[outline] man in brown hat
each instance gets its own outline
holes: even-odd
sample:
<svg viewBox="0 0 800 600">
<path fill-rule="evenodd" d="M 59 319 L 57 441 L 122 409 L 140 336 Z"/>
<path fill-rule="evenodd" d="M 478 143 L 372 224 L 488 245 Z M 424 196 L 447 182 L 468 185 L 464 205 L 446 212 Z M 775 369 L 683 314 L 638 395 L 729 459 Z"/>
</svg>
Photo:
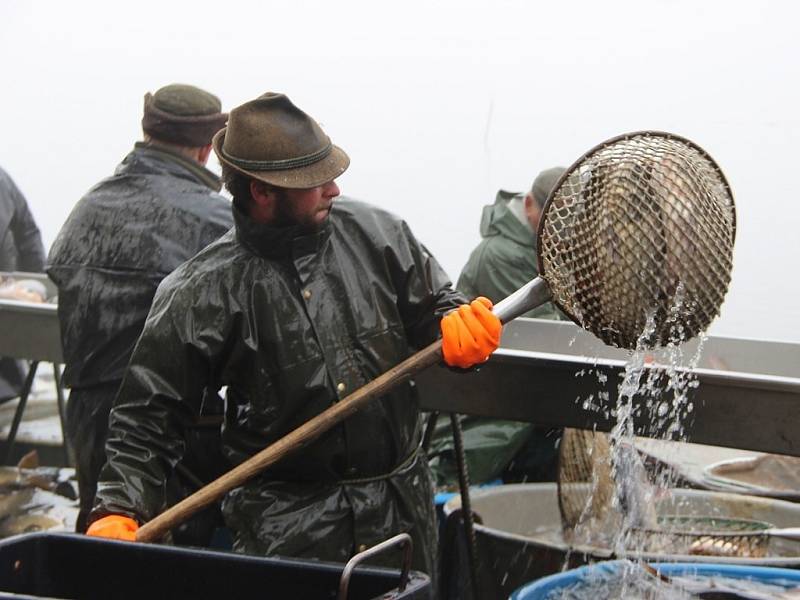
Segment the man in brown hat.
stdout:
<svg viewBox="0 0 800 600">
<path fill-rule="evenodd" d="M 65 361 L 64 383 L 72 388 L 67 408 L 67 436 L 75 456 L 81 508 L 76 530 L 85 532 L 87 516 L 93 505 L 98 475 L 105 460 L 105 446 L 110 408 L 135 344 L 141 332 L 157 286 L 166 275 L 232 227 L 231 203 L 218 193 L 222 185 L 218 177 L 205 168 L 214 134 L 224 126 L 227 118 L 217 97 L 191 85 L 172 84 L 144 97 L 143 136 L 110 177 L 95 185 L 75 206 L 50 250 L 46 270 L 59 288 L 58 308 Z M 208 396 L 199 412 L 208 412 L 214 396 Z M 196 471 L 192 465 L 183 464 L 181 472 Z"/>
<path fill-rule="evenodd" d="M 103 471 L 90 534 L 133 540 L 137 527 L 165 509 L 161 485 L 182 455 L 181 426 L 196 409 L 203 389 L 227 388 L 222 444 L 232 468 L 433 341 L 442 327 L 445 362 L 463 369 L 486 359 L 498 345 L 501 325 L 485 299 L 468 304 L 404 222 L 386 211 L 356 200 L 340 198 L 335 178 L 345 171 L 350 161 L 312 119 L 281 94 L 266 94 L 232 111 L 228 126 L 214 137 L 214 148 L 223 165 L 223 178 L 234 199 L 235 229 L 178 269 L 163 281 L 112 413 L 107 464 Z M 415 566 L 433 575 L 437 539 L 429 468 L 419 449 L 421 437 L 415 387 L 404 383 L 223 498 L 223 512 L 238 551 L 262 555 L 280 555 L 341 561 L 401 531 L 414 537 Z"/>
</svg>

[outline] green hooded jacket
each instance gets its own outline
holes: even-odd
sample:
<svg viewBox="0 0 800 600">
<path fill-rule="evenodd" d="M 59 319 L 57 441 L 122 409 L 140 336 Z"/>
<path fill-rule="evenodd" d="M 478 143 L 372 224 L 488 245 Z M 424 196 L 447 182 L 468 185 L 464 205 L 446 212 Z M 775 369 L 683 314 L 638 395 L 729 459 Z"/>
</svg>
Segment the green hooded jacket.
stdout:
<svg viewBox="0 0 800 600">
<path fill-rule="evenodd" d="M 482 240 L 472 252 L 458 280 L 457 288 L 470 299 L 484 295 L 495 303 L 505 298 L 538 275 L 535 232 L 512 213 L 508 206 L 509 201 L 525 195 L 500 190 L 497 194 L 495 204 L 484 206 L 480 228 Z M 547 480 L 551 478 L 557 435 L 550 430 L 537 428 L 530 423 L 465 416 L 461 416 L 467 467 L 472 482 L 479 484 L 491 481 L 511 473 L 514 479 Z M 452 489 L 457 481 L 456 463 L 449 417 L 439 417 L 428 453 L 437 488 Z M 522 315 L 530 318 L 561 319 L 563 315 L 551 302 Z"/>
<path fill-rule="evenodd" d="M 527 225 L 522 223 L 508 208 L 508 202 L 514 198 L 521 198 L 525 195 L 500 190 L 497 194 L 495 204 L 484 206 L 480 227 L 482 240 L 472 252 L 461 273 L 456 287 L 471 299 L 478 296 L 485 296 L 496 304 L 539 275 L 536 253 L 537 235 Z M 551 302 L 522 315 L 533 318 L 560 319 L 560 313 Z"/>
</svg>

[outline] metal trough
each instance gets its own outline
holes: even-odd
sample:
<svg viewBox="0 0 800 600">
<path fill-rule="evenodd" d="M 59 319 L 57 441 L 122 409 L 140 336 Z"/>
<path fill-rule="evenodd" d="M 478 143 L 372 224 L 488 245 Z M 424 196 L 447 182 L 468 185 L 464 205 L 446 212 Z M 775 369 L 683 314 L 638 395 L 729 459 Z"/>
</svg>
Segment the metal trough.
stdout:
<svg viewBox="0 0 800 600">
<path fill-rule="evenodd" d="M 63 438 L 64 440 L 65 401 L 60 365 L 63 361 L 57 306 L 56 302 L 35 303 L 20 301 L 0 299 L 0 356 L 29 360 L 30 365 L 10 427 L 6 440 L 3 464 L 10 464 L 14 455 L 14 444 L 40 362 L 52 363 L 55 383 L 57 403 Z M 57 287 L 44 273 L 0 272 L 2 278 L 9 276 L 16 280 L 33 279 L 43 284 L 46 290 L 48 300 L 57 297 Z M 64 444 L 64 464 L 70 464 L 69 448 Z"/>
<path fill-rule="evenodd" d="M 570 568 L 597 561 L 625 557 L 655 562 L 664 561 L 723 563 L 745 566 L 770 566 L 800 568 L 800 541 L 781 543 L 779 555 L 762 558 L 736 558 L 636 552 L 616 554 L 609 548 L 593 547 L 570 547 L 561 536 L 556 483 L 506 485 L 488 488 L 472 493 L 472 508 L 480 517 L 482 524 L 475 524 L 479 571 L 487 598 L 505 598 L 518 587 L 530 581 L 561 571 L 566 565 Z M 666 514 L 727 516 L 768 522 L 780 527 L 796 526 L 800 521 L 800 504 L 773 499 L 707 491 L 675 489 L 671 491 L 670 499 L 663 502 L 658 512 Z M 461 507 L 461 498 L 455 497 L 445 505 L 445 515 Z"/>
<path fill-rule="evenodd" d="M 616 404 L 617 388 L 629 353 L 607 346 L 572 323 L 520 318 L 506 325 L 500 349 L 476 372 L 458 373 L 440 366 L 429 369 L 415 376 L 424 409 L 533 422 L 545 426 L 611 429 L 616 421 L 609 412 L 583 409 L 581 400 L 602 391 L 607 394 L 606 406 L 611 409 Z M 800 343 L 781 342 L 710 336 L 703 342 L 696 373 L 700 385 L 689 393 L 694 409 L 685 425 L 683 441 L 800 456 L 800 430 L 796 425 L 800 409 Z M 0 299 L 0 355 L 57 363 L 63 361 L 56 303 L 36 304 Z M 644 398 L 635 398 L 637 435 L 660 438 L 664 432 L 650 426 L 651 419 Z M 695 340 L 683 346 L 683 355 L 690 358 L 696 354 L 699 342 Z M 25 274 L 51 285 L 46 276 Z"/>
<path fill-rule="evenodd" d="M 0 299 L 0 356 L 56 363 L 63 363 L 59 323 L 57 313 L 57 304 L 48 302 L 39 304 L 12 300 Z M 58 294 L 55 285 L 46 275 L 40 273 L 0 272 L 0 278 L 10 276 L 17 280 L 32 279 L 44 284 L 50 299 Z"/>
<path fill-rule="evenodd" d="M 602 391 L 609 395 L 605 405 L 611 409 L 616 403 L 618 385 L 629 353 L 605 345 L 572 323 L 519 318 L 505 327 L 500 349 L 474 373 L 457 373 L 442 367 L 431 368 L 416 377 L 424 409 L 533 422 L 543 426 L 591 428 L 608 431 L 616 424 L 613 415 L 600 411 L 584 409 L 581 401 Z M 702 345 L 696 373 L 700 385 L 689 393 L 694 410 L 685 424 L 685 441 L 800 456 L 800 429 L 796 426 L 800 412 L 800 344 L 710 336 Z M 644 398 L 637 397 L 635 423 L 638 435 L 660 438 L 666 433 L 650 426 L 651 418 Z M 683 347 L 683 355 L 691 358 L 697 352 L 699 343 L 696 339 Z M 664 368 L 651 364 L 652 369 Z"/>
</svg>

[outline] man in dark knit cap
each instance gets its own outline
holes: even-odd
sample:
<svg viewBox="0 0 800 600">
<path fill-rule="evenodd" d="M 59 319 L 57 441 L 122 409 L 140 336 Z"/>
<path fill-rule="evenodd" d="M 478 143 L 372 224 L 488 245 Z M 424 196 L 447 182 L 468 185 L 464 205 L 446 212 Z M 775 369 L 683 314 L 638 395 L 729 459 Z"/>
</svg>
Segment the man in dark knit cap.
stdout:
<svg viewBox="0 0 800 600">
<path fill-rule="evenodd" d="M 67 436 L 75 456 L 80 498 L 80 512 L 76 528 L 80 532 L 85 531 L 87 515 L 93 506 L 99 472 L 105 462 L 105 447 L 110 409 L 126 367 L 145 322 L 157 287 L 165 276 L 223 234 L 233 225 L 230 203 L 218 193 L 222 184 L 217 176 L 205 168 L 211 149 L 212 136 L 225 125 L 227 118 L 217 97 L 191 85 L 172 84 L 144 96 L 143 138 L 125 158 L 112 175 L 94 186 L 75 206 L 50 250 L 46 270 L 59 288 L 58 310 L 65 361 L 64 383 L 72 389 L 67 408 Z M 209 464 L 214 458 L 193 456 L 191 452 L 182 465 L 182 483 L 173 483 L 179 496 L 217 473 L 203 474 L 192 461 Z M 218 397 L 214 394 L 202 399 L 196 423 L 202 422 L 209 412 L 220 413 Z M 211 448 L 215 445 L 207 441 L 199 445 Z"/>
</svg>

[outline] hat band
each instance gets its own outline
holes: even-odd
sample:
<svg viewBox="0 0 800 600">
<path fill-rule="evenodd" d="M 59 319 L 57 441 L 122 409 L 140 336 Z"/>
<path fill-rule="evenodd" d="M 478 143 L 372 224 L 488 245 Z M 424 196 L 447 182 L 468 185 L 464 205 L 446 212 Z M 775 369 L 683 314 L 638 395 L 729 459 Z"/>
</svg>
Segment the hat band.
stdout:
<svg viewBox="0 0 800 600">
<path fill-rule="evenodd" d="M 271 171 L 291 169 L 303 167 L 316 163 L 328 156 L 332 150 L 332 143 L 329 141 L 327 145 L 318 151 L 304 156 L 288 159 L 265 161 L 243 159 L 230 154 L 221 148 L 222 153 L 227 160 L 235 166 L 248 170 L 263 171 Z"/>
</svg>

